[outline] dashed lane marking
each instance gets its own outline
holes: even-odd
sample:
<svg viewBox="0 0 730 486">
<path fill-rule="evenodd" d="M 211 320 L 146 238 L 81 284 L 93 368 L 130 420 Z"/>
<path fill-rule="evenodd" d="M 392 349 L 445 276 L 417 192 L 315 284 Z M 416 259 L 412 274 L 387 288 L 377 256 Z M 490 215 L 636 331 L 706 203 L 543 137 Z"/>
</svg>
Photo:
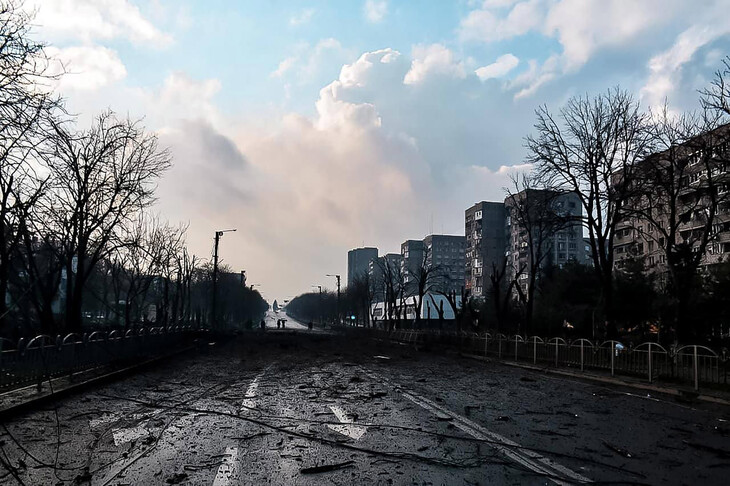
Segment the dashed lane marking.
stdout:
<svg viewBox="0 0 730 486">
<path fill-rule="evenodd" d="M 494 448 L 513 461 L 538 474 L 546 476 L 554 483 L 563 486 L 578 483 L 591 483 L 591 480 L 560 464 L 533 451 L 522 448 L 519 444 L 488 429 L 424 397 L 405 390 L 400 386 L 385 378 L 376 375 L 364 369 L 364 374 L 375 380 L 379 381 L 399 390 L 402 395 L 415 404 L 437 416 L 447 416 L 451 418 L 453 425 L 469 435 L 477 439 L 489 441 Z"/>
<path fill-rule="evenodd" d="M 229 486 L 231 478 L 234 474 L 236 469 L 236 461 L 238 454 L 238 448 L 234 447 L 227 447 L 224 455 L 222 464 L 219 467 L 213 482 L 213 486 Z"/>
<path fill-rule="evenodd" d="M 249 385 L 246 392 L 240 411 L 242 413 L 252 409 L 256 408 L 255 399 L 257 396 L 258 389 L 260 380 L 264 375 L 273 365 L 272 363 L 261 371 L 253 380 Z"/>
<path fill-rule="evenodd" d="M 327 424 L 328 428 L 343 435 L 353 438 L 354 440 L 358 440 L 364 436 L 367 430 L 365 427 L 354 425 L 349 425 L 354 423 L 354 420 L 341 408 L 337 406 L 330 406 L 330 408 L 337 418 L 343 425 Z"/>
</svg>

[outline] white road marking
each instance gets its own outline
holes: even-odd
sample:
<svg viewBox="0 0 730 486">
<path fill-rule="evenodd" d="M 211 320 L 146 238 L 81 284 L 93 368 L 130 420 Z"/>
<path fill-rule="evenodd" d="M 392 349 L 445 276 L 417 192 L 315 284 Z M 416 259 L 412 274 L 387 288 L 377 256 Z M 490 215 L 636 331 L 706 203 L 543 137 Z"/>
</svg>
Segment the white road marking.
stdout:
<svg viewBox="0 0 730 486">
<path fill-rule="evenodd" d="M 354 420 L 348 416 L 344 410 L 337 406 L 331 406 L 329 407 L 341 423 L 346 424 L 346 425 L 339 425 L 327 424 L 328 428 L 343 435 L 353 438 L 354 440 L 358 440 L 366 433 L 367 429 L 364 427 L 353 425 L 348 425 L 354 423 Z"/>
<path fill-rule="evenodd" d="M 115 447 L 137 439 L 141 437 L 144 437 L 158 429 L 149 429 L 143 426 L 137 426 L 130 428 L 124 428 L 116 429 L 112 431 Z"/>
<path fill-rule="evenodd" d="M 98 418 L 89 420 L 89 425 L 92 430 L 100 426 L 116 421 L 122 414 L 116 413 L 111 413 L 109 414 L 105 414 Z"/>
<path fill-rule="evenodd" d="M 273 364 L 268 366 L 257 375 L 249 385 L 246 392 L 240 411 L 242 413 L 250 409 L 256 408 L 255 399 L 256 398 L 260 380 L 267 371 L 274 365 Z"/>
<path fill-rule="evenodd" d="M 223 461 L 219 467 L 213 482 L 213 486 L 228 486 L 233 475 L 236 469 L 236 462 L 238 455 L 238 447 L 229 446 L 226 449 Z M 248 387 L 240 409 L 240 413 L 245 413 L 256 407 L 255 398 L 256 398 L 260 380 L 273 364 L 268 366 L 257 375 L 251 382 Z"/>
<path fill-rule="evenodd" d="M 462 416 L 457 414 L 426 398 L 416 394 L 405 391 L 399 386 L 392 383 L 387 379 L 364 370 L 364 374 L 375 380 L 380 381 L 394 387 L 400 388 L 400 393 L 409 400 L 435 415 L 439 416 L 446 415 L 452 419 L 452 424 L 466 433 L 477 439 L 489 441 L 494 448 L 512 460 L 534 472 L 547 476 L 553 482 L 562 486 L 577 483 L 591 483 L 591 480 L 560 464 L 533 451 L 521 448 L 519 444 L 488 429 Z"/>
<path fill-rule="evenodd" d="M 234 473 L 236 468 L 236 461 L 238 454 L 238 448 L 234 447 L 227 447 L 222 463 L 219 467 L 213 482 L 213 486 L 229 486 L 230 480 Z"/>
</svg>

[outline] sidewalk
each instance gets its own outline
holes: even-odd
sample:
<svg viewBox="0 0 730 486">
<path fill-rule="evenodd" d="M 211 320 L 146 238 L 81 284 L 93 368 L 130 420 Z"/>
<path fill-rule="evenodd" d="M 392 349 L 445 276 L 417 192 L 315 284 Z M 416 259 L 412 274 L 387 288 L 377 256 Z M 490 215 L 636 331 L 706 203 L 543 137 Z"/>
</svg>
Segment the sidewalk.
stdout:
<svg viewBox="0 0 730 486">
<path fill-rule="evenodd" d="M 639 379 L 626 376 L 613 376 L 592 371 L 580 371 L 568 369 L 559 369 L 554 367 L 540 366 L 513 361 L 496 359 L 473 354 L 456 352 L 460 356 L 487 362 L 492 362 L 536 372 L 538 372 L 619 386 L 623 386 L 641 390 L 664 394 L 676 397 L 681 400 L 689 402 L 696 401 L 702 401 L 726 406 L 730 406 L 730 393 L 717 390 L 701 390 L 697 393 L 692 387 L 670 384 L 648 383 Z"/>
</svg>

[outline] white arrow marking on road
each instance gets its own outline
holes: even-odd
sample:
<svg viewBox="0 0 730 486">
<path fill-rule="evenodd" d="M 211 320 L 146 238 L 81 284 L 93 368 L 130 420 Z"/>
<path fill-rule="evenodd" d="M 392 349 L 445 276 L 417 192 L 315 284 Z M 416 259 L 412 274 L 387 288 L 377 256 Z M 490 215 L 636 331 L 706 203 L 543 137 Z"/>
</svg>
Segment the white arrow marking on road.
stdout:
<svg viewBox="0 0 730 486">
<path fill-rule="evenodd" d="M 336 425 L 328 424 L 328 428 L 343 435 L 353 438 L 354 440 L 358 440 L 366 433 L 367 429 L 364 427 L 353 425 L 348 425 L 354 423 L 353 419 L 349 417 L 345 411 L 339 407 L 335 406 L 331 406 L 329 407 L 341 423 L 346 425 Z"/>
<path fill-rule="evenodd" d="M 227 447 L 222 463 L 219 467 L 213 482 L 213 486 L 227 486 L 235 471 L 235 463 L 238 453 L 238 448 L 234 447 Z"/>
</svg>

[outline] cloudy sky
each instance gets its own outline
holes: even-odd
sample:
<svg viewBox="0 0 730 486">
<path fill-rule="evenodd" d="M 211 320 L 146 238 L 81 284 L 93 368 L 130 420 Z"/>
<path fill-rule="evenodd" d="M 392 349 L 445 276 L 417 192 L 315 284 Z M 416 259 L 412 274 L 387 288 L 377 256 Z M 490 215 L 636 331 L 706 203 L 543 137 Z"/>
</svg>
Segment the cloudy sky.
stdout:
<svg viewBox="0 0 730 486">
<path fill-rule="evenodd" d="M 597 93 L 617 84 L 633 92 L 645 107 L 668 100 L 673 109 L 695 108 L 698 89 L 706 85 L 730 48 L 730 0 L 401 0 L 26 0 L 26 8 L 37 9 L 35 36 L 49 43 L 49 53 L 64 61 L 68 73 L 58 85 L 81 126 L 106 107 L 144 120 L 174 155 L 174 166 L 160 183 L 158 211 L 169 220 L 189 223 L 189 246 L 199 257 L 210 257 L 215 229 L 238 228 L 222 238 L 221 258 L 236 270 L 247 269 L 250 283 L 258 283 L 267 299 L 287 298 L 318 284 L 335 287 L 325 273 L 346 273 L 346 250 L 366 244 L 387 252 L 398 251 L 400 242 L 432 233 L 463 234 L 463 210 L 478 200 L 501 200 L 510 173 L 525 168 L 523 138 L 531 131 L 534 109 L 542 104 L 556 110 L 571 96 Z"/>
</svg>

